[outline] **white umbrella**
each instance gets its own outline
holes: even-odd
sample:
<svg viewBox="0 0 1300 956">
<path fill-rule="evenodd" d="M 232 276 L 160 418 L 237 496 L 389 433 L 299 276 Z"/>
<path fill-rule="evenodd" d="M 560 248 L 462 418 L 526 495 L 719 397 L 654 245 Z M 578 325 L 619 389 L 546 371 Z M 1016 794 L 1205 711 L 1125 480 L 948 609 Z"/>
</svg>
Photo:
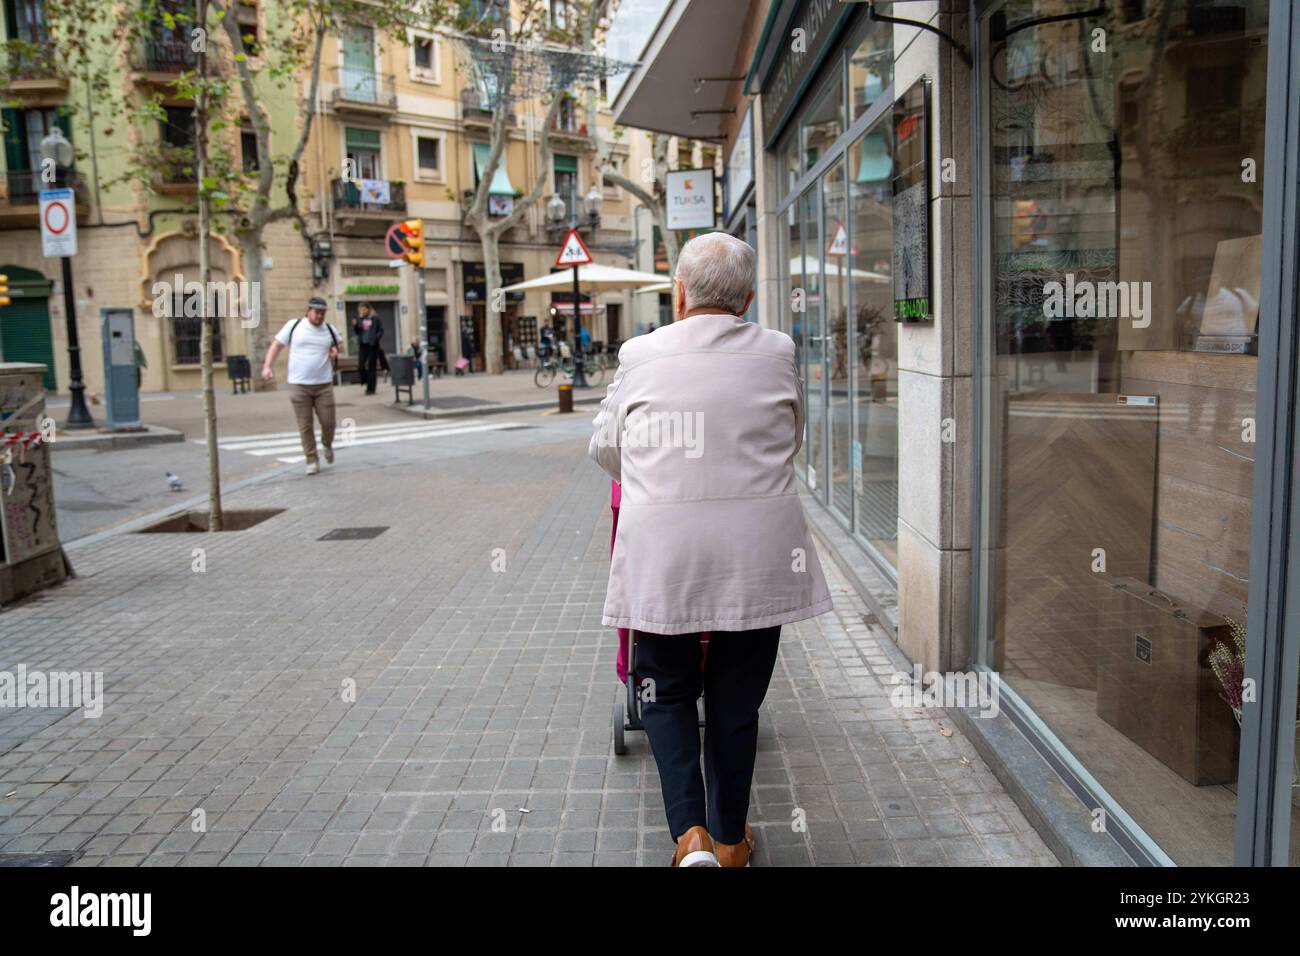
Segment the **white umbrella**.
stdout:
<svg viewBox="0 0 1300 956">
<path fill-rule="evenodd" d="M 826 277 L 830 278 L 844 274 L 853 279 L 866 280 L 879 283 L 887 283 L 891 281 L 891 277 L 880 273 L 858 269 L 848 269 L 841 273 L 841 267 L 839 263 L 832 262 L 826 264 Z M 792 276 L 815 275 L 821 271 L 821 261 L 814 256 L 792 259 L 790 265 L 790 272 Z"/>
<path fill-rule="evenodd" d="M 656 293 L 664 293 L 671 292 L 674 284 L 670 281 L 643 287 L 636 290 L 635 294 L 640 295 Z"/>
<path fill-rule="evenodd" d="M 586 292 L 616 289 L 636 288 L 652 284 L 663 283 L 665 277 L 661 275 L 594 263 L 578 267 L 578 278 L 580 290 Z M 504 292 L 518 292 L 534 290 L 572 290 L 574 282 L 573 269 L 570 268 L 504 287 Z"/>
</svg>

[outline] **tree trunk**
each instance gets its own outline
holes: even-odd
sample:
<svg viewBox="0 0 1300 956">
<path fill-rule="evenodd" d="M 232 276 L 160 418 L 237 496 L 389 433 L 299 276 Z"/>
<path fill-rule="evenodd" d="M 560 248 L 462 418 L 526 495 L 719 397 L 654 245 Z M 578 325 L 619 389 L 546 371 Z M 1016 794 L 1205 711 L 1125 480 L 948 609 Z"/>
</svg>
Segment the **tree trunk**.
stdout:
<svg viewBox="0 0 1300 956">
<path fill-rule="evenodd" d="M 484 222 L 474 226 L 480 237 L 483 254 L 486 292 L 484 341 L 481 346 L 484 353 L 484 367 L 487 374 L 502 374 L 504 370 L 502 357 L 503 347 L 503 326 L 504 311 L 494 311 L 495 300 L 502 285 L 499 252 L 499 234 Z M 500 302 L 504 307 L 504 298 Z"/>
<path fill-rule="evenodd" d="M 268 325 L 266 305 L 263 289 L 263 268 L 260 230 L 254 231 L 250 230 L 238 232 L 245 280 L 248 284 L 252 315 L 247 321 L 255 323 L 251 328 L 246 329 L 247 341 L 251 362 L 256 369 L 263 360 L 270 345 L 271 334 Z M 276 390 L 275 381 L 265 382 L 256 374 L 253 383 L 255 391 Z"/>
<path fill-rule="evenodd" d="M 211 274 L 209 239 L 210 231 L 209 200 L 207 186 L 208 105 L 207 75 L 207 43 L 198 51 L 197 66 L 199 88 L 195 108 L 196 129 L 195 152 L 198 183 L 198 240 L 199 276 L 203 305 L 201 311 L 201 377 L 208 465 L 209 506 L 208 531 L 217 533 L 223 529 L 223 513 L 221 500 L 215 400 L 213 384 L 213 321 L 221 321 L 222 316 L 210 314 L 213 298 L 209 293 Z M 198 0 L 196 21 L 199 27 L 206 31 L 207 0 Z"/>
</svg>

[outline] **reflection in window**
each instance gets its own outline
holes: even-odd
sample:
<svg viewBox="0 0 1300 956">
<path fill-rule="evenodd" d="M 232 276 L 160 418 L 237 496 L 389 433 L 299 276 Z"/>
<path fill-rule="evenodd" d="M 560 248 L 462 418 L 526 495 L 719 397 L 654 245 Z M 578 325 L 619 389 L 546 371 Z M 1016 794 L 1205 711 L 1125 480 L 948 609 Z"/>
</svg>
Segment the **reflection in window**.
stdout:
<svg viewBox="0 0 1300 956">
<path fill-rule="evenodd" d="M 849 250 L 853 331 L 850 360 L 853 365 L 852 386 L 856 425 L 850 449 L 853 466 L 853 492 L 855 503 L 855 530 L 888 563 L 896 566 L 898 498 L 898 378 L 896 326 L 892 320 L 893 301 L 892 268 L 893 247 L 890 131 L 892 119 L 888 112 L 849 149 L 851 246 Z"/>
<path fill-rule="evenodd" d="M 1263 155 L 1268 1 L 1124 3 L 1107 15 L 1015 26 L 1079 11 L 1073 0 L 1012 0 L 1003 7 L 1008 33 L 992 39 L 988 65 L 992 249 L 993 368 L 986 385 L 990 563 L 994 570 L 984 657 L 1177 863 L 1226 865 L 1232 858 L 1239 729 L 1209 660 L 1216 647 L 1231 647 L 1232 625 L 1245 623 L 1254 445 L 1243 437 L 1243 423 L 1254 417 L 1263 180 L 1243 181 L 1241 157 Z M 1095 28 L 1107 30 L 1108 53 L 1094 56 L 1089 44 Z"/>
</svg>

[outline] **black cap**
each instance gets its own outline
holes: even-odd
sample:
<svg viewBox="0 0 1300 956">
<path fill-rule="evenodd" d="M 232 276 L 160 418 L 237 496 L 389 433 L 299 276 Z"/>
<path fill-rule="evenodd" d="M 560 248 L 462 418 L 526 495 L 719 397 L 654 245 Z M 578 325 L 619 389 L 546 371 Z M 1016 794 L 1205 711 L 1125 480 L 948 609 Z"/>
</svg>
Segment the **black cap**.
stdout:
<svg viewBox="0 0 1300 956">
<path fill-rule="evenodd" d="M 322 298 L 318 296 L 313 296 L 308 300 L 307 307 L 309 309 L 313 309 L 328 310 L 328 303 Z"/>
</svg>

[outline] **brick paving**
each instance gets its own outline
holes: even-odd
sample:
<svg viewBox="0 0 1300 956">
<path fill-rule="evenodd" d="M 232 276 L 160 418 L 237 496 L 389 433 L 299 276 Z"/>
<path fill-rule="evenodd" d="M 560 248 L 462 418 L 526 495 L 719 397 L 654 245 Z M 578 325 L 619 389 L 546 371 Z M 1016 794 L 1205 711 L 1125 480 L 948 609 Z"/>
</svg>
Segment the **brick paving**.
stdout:
<svg viewBox="0 0 1300 956">
<path fill-rule="evenodd" d="M 585 442 L 568 439 L 423 462 L 399 461 L 380 470 L 344 463 L 325 480 L 293 474 L 234 493 L 226 507 L 288 509 L 252 530 L 218 535 L 116 535 L 76 551 L 77 580 L 0 613 L 0 668 L 103 670 L 105 711 L 97 721 L 66 710 L 0 712 L 0 854 L 73 852 L 76 865 L 665 865 L 671 853 L 654 766 L 643 734 L 630 734 L 628 755 L 611 754 L 611 708 L 618 693 L 612 632 L 600 625 L 609 538 L 608 481 L 584 456 Z M 940 713 L 892 707 L 889 681 L 899 657 L 827 560 L 836 611 L 787 628 L 762 720 L 751 819 L 759 836 L 756 865 L 1055 865 L 1053 857 L 969 744 Z M 374 541 L 317 542 L 331 527 L 389 525 Z M 206 572 L 191 571 L 194 547 L 206 548 Z M 192 812 L 203 809 L 207 832 L 192 832 Z M 344 700 L 345 681 L 355 681 L 355 702 Z M 791 826 L 800 809 L 807 829 Z"/>
</svg>

